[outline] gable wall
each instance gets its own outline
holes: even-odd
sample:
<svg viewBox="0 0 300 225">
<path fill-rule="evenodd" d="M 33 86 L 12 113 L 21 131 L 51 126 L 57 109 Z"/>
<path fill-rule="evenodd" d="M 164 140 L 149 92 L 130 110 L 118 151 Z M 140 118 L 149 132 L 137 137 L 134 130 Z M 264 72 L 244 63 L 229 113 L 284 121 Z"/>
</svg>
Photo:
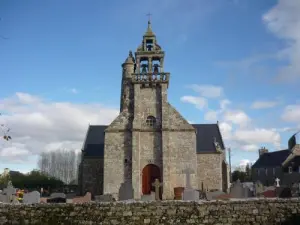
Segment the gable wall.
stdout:
<svg viewBox="0 0 300 225">
<path fill-rule="evenodd" d="M 92 196 L 99 195 L 103 194 L 103 174 L 104 170 L 103 163 L 103 159 L 95 158 L 83 158 L 83 159 L 79 167 L 79 177 L 78 181 L 80 194 L 83 195 L 87 192 L 85 191 L 91 192 Z"/>
<path fill-rule="evenodd" d="M 204 189 L 208 188 L 209 190 L 214 189 L 221 190 L 223 189 L 222 184 L 222 168 L 223 154 L 211 153 L 200 153 L 202 154 L 197 154 L 197 163 L 198 189 L 201 190 L 202 188 L 202 182 L 203 184 Z"/>
</svg>

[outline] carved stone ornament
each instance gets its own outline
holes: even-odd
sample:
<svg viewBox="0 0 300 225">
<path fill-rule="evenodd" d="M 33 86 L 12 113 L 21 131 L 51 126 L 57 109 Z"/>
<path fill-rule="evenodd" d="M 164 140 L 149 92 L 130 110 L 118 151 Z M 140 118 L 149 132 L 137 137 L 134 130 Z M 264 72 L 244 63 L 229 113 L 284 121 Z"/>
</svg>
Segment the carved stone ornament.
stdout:
<svg viewBox="0 0 300 225">
<path fill-rule="evenodd" d="M 154 160 L 153 159 L 149 159 L 148 162 L 148 164 L 153 164 L 154 162 Z"/>
</svg>

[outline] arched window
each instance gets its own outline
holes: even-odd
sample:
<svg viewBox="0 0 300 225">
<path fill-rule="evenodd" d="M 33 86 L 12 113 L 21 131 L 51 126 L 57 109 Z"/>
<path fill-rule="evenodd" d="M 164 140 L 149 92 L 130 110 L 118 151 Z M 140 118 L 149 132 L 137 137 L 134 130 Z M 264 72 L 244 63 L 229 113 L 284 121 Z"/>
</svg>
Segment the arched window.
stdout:
<svg viewBox="0 0 300 225">
<path fill-rule="evenodd" d="M 151 127 L 155 127 L 156 122 L 156 118 L 152 116 L 148 116 L 146 120 L 146 122 L 147 126 Z"/>
</svg>

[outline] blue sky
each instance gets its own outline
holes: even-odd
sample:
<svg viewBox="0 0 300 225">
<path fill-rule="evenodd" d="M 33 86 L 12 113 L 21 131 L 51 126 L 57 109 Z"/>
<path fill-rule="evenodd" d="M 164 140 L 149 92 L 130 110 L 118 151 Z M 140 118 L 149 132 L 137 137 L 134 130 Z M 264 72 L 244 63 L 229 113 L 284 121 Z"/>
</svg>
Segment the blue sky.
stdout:
<svg viewBox="0 0 300 225">
<path fill-rule="evenodd" d="M 36 158 L 41 151 L 62 148 L 80 149 L 88 124 L 109 123 L 117 114 L 119 105 L 121 74 L 121 64 L 127 56 L 129 50 L 135 51 L 140 43 L 147 26 L 147 13 L 152 12 L 152 27 L 157 36 L 158 42 L 166 52 L 165 71 L 172 72 L 168 95 L 169 101 L 192 123 L 215 123 L 218 119 L 226 145 L 232 148 L 234 165 L 242 165 L 246 162 L 256 160 L 258 155 L 257 150 L 260 146 L 267 146 L 271 151 L 286 148 L 288 138 L 300 128 L 300 100 L 299 96 L 300 72 L 300 15 L 300 0 L 216 0 L 206 1 L 202 0 L 102 1 L 57 0 L 29 1 L 0 0 L 0 75 L 1 79 L 0 100 L 0 110 L 4 114 L 0 120 L 12 129 L 13 140 L 9 143 L 1 142 L 0 156 L 0 169 L 7 167 L 13 170 L 27 171 L 36 166 Z"/>
</svg>

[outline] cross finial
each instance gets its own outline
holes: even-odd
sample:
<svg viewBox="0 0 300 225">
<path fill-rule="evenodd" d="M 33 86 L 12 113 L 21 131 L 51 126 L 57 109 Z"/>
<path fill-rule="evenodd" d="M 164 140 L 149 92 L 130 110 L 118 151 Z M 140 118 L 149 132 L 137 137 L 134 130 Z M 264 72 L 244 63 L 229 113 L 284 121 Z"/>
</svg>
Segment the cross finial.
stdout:
<svg viewBox="0 0 300 225">
<path fill-rule="evenodd" d="M 148 14 L 145 15 L 148 16 L 148 22 L 152 21 L 151 20 L 152 13 L 151 15 L 150 11 Z"/>
</svg>

